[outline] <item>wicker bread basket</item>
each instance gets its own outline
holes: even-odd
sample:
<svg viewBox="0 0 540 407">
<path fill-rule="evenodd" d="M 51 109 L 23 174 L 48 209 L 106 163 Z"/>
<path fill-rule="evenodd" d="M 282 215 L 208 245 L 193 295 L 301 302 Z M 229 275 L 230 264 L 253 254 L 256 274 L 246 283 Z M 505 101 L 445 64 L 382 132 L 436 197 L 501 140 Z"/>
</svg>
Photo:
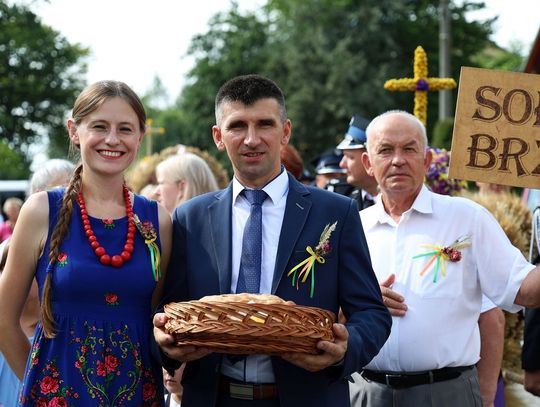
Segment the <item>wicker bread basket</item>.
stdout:
<svg viewBox="0 0 540 407">
<path fill-rule="evenodd" d="M 174 336 L 178 345 L 191 345 L 204 347 L 217 352 L 233 354 L 261 354 L 274 355 L 286 352 L 318 353 L 316 343 L 320 340 L 333 340 L 332 325 L 336 318 L 332 312 L 318 308 L 294 305 L 286 302 L 275 296 L 246 294 L 227 294 L 229 295 L 206 297 L 198 301 L 170 303 L 164 307 L 168 320 L 165 326 L 166 330 Z"/>
</svg>

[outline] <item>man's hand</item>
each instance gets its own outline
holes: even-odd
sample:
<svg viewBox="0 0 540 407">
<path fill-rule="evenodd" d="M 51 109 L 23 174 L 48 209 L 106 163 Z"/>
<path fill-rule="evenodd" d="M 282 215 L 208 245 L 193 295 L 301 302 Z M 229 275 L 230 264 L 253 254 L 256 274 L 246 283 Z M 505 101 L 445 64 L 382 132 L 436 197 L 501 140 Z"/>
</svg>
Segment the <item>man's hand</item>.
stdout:
<svg viewBox="0 0 540 407">
<path fill-rule="evenodd" d="M 172 335 L 168 334 L 165 330 L 165 325 L 167 318 L 164 313 L 157 313 L 154 317 L 153 321 L 154 327 L 154 336 L 156 341 L 162 350 L 164 354 L 170 358 L 183 362 L 187 362 L 195 360 L 208 355 L 211 351 L 205 348 L 186 345 L 187 346 L 176 345 L 175 341 Z"/>
<path fill-rule="evenodd" d="M 524 381 L 524 386 L 525 390 L 537 396 L 540 396 L 540 370 L 525 370 Z"/>
<path fill-rule="evenodd" d="M 334 342 L 326 341 L 319 341 L 317 344 L 317 348 L 323 352 L 321 354 L 315 355 L 303 353 L 286 353 L 281 356 L 283 359 L 293 364 L 311 372 L 316 372 L 336 364 L 342 361 L 347 350 L 348 338 L 348 332 L 344 325 L 336 323 L 333 324 Z"/>
<path fill-rule="evenodd" d="M 404 316 L 407 310 L 407 306 L 404 302 L 404 297 L 394 291 L 390 288 L 393 284 L 395 280 L 395 274 L 390 274 L 380 285 L 381 292 L 383 297 L 383 302 L 389 311 L 392 316 Z"/>
</svg>

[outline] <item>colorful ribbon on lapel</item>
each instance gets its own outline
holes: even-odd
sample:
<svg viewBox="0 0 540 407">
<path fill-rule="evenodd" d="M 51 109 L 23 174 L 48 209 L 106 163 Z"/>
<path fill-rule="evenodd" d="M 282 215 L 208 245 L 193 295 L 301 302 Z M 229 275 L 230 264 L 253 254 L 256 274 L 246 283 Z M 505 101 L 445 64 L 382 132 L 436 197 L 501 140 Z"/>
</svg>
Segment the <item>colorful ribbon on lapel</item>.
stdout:
<svg viewBox="0 0 540 407">
<path fill-rule="evenodd" d="M 302 280 L 302 283 L 305 283 L 310 274 L 311 275 L 310 298 L 313 298 L 315 282 L 315 262 L 319 262 L 320 264 L 324 264 L 326 260 L 322 256 L 317 254 L 310 246 L 306 246 L 306 250 L 310 255 L 309 257 L 301 262 L 288 272 L 287 276 L 293 275 L 292 280 L 292 285 L 299 289 L 299 281 Z M 300 267 L 302 268 L 297 274 L 297 272 Z"/>
<path fill-rule="evenodd" d="M 310 256 L 291 269 L 286 276 L 292 276 L 292 285 L 299 289 L 299 282 L 305 283 L 308 277 L 311 275 L 310 293 L 310 298 L 313 298 L 315 283 L 315 263 L 319 261 L 320 265 L 325 263 L 325 259 L 323 256 L 329 254 L 332 249 L 330 242 L 330 238 L 337 225 L 337 221 L 332 224 L 327 224 L 324 228 L 321 234 L 318 245 L 314 249 L 310 246 L 306 246 L 306 250 Z"/>
</svg>

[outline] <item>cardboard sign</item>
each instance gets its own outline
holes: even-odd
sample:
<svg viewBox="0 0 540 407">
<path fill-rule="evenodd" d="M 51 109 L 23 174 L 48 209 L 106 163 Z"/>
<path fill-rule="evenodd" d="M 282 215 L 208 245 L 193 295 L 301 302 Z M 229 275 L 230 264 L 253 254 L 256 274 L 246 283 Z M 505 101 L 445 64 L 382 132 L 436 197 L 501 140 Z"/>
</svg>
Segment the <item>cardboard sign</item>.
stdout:
<svg viewBox="0 0 540 407">
<path fill-rule="evenodd" d="M 463 67 L 461 70 L 452 143 L 449 177 L 453 178 L 486 182 L 523 187 L 540 188 L 540 75 L 499 71 L 476 68 Z"/>
</svg>

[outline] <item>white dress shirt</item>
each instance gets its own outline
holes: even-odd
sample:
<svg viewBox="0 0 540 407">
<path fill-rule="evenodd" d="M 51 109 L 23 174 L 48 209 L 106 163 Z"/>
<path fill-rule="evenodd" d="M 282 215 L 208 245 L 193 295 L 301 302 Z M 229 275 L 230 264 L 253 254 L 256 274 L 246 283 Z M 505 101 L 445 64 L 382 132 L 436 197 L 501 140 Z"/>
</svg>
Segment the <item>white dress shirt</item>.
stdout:
<svg viewBox="0 0 540 407">
<path fill-rule="evenodd" d="M 281 174 L 263 188 L 269 197 L 262 203 L 262 245 L 260 289 L 259 293 L 270 294 L 272 286 L 279 239 L 283 221 L 289 186 L 287 171 L 282 170 Z M 245 197 L 240 194 L 245 187 L 234 177 L 232 188 L 232 200 L 233 204 L 232 213 L 232 263 L 231 292 L 235 293 L 239 274 L 242 246 L 243 231 L 250 214 L 251 206 Z M 261 355 L 248 356 L 244 361 L 233 364 L 225 357 L 222 364 L 221 372 L 225 375 L 238 380 L 255 383 L 275 383 L 270 357 Z"/>
<path fill-rule="evenodd" d="M 410 209 L 403 214 L 398 224 L 387 214 L 380 198 L 374 206 L 362 210 L 360 214 L 370 252 L 374 270 L 380 283 L 393 272 L 397 277 L 391 289 L 403 296 L 408 309 L 404 317 L 394 317 L 390 337 L 379 353 L 365 368 L 380 371 L 411 372 L 429 370 L 452 366 L 474 365 L 479 359 L 480 343 L 478 323 L 483 293 L 493 302 L 506 310 L 515 312 L 521 309 L 514 301 L 522 281 L 534 266 L 527 262 L 519 250 L 512 245 L 496 220 L 486 209 L 468 199 L 440 195 L 431 192 L 424 186 Z M 461 260 L 456 262 L 445 261 L 446 276 L 441 276 L 441 267 L 434 283 L 435 262 L 421 277 L 420 273 L 429 260 L 431 256 L 412 258 L 416 255 L 434 250 L 421 246 L 426 244 L 450 246 L 457 238 L 470 235 L 471 245 L 460 250 L 462 254 Z"/>
</svg>

